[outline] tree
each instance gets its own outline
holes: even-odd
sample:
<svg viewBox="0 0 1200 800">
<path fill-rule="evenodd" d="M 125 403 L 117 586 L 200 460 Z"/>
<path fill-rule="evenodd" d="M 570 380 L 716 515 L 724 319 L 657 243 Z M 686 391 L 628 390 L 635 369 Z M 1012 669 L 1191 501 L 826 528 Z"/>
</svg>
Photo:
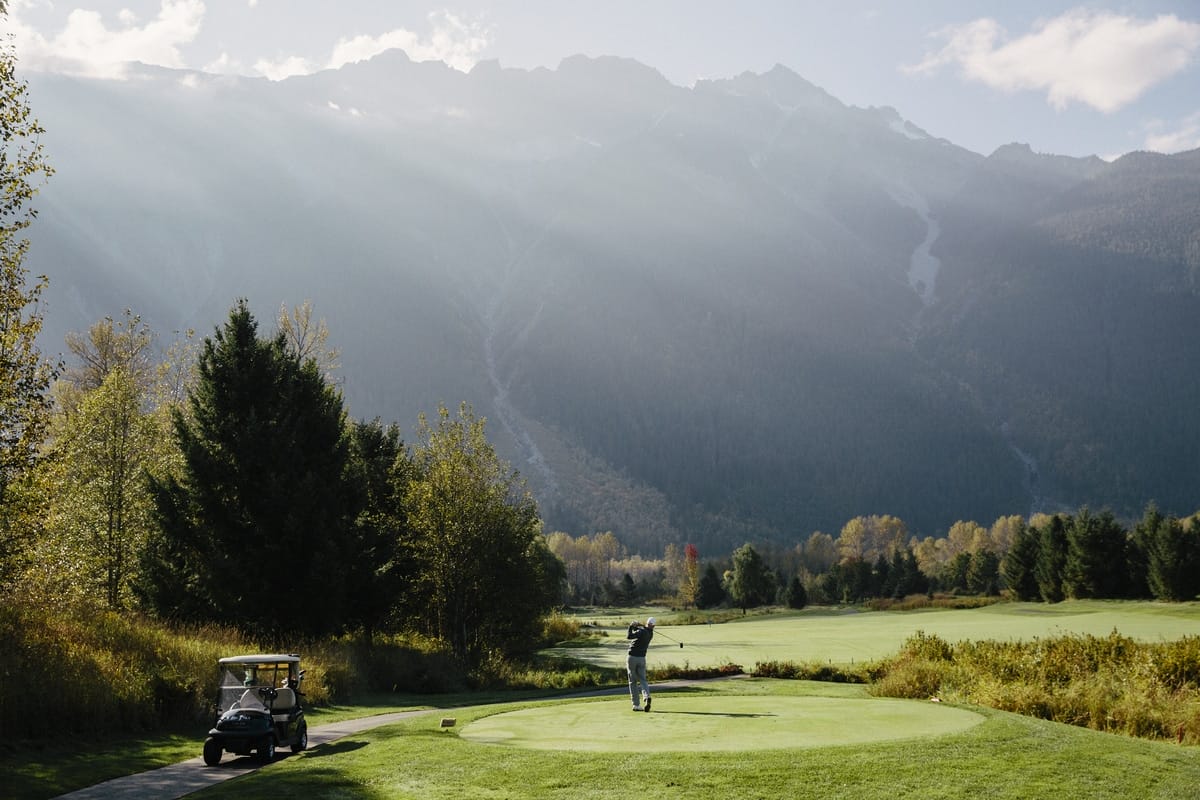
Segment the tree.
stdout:
<svg viewBox="0 0 1200 800">
<path fill-rule="evenodd" d="M 785 601 L 788 607 L 794 609 L 803 609 L 808 603 L 807 593 L 802 582 L 798 576 L 794 576 L 788 586 Z"/>
<path fill-rule="evenodd" d="M 999 593 L 999 558 L 991 549 L 982 549 L 970 555 L 966 576 L 966 587 L 969 593 L 979 595 L 994 595 Z"/>
<path fill-rule="evenodd" d="M 685 560 L 683 584 L 681 593 L 684 607 L 690 607 L 697 604 L 698 597 L 700 576 L 698 550 L 694 544 L 688 543 L 685 547 Z"/>
<path fill-rule="evenodd" d="M 415 472 L 404 493 L 417 576 L 408 603 L 409 613 L 423 629 L 446 642 L 459 662 L 475 666 L 491 651 L 511 653 L 530 642 L 532 625 L 553 605 L 548 599 L 557 587 L 548 587 L 544 564 L 546 546 L 542 539 L 536 505 L 517 473 L 498 457 L 485 435 L 484 420 L 476 418 L 465 403 L 453 419 L 447 409 L 440 406 L 435 426 L 420 416 L 419 444 L 413 455 Z"/>
<path fill-rule="evenodd" d="M 403 505 L 403 490 L 414 475 L 414 467 L 402 443 L 398 425 L 384 426 L 378 418 L 370 422 L 357 422 L 350 425 L 346 483 L 349 495 L 348 503 L 351 519 L 349 534 L 351 557 L 347 566 L 348 585 L 347 622 L 362 631 L 365 641 L 370 645 L 375 632 L 386 625 L 396 608 L 404 587 L 411 578 L 412 558 L 405 548 L 407 521 Z"/>
<path fill-rule="evenodd" d="M 1142 520 L 1135 529 L 1135 537 L 1144 543 L 1147 565 L 1147 581 L 1149 589 L 1156 599 L 1167 601 L 1182 601 L 1194 599 L 1200 591 L 1200 526 L 1195 521 L 1187 528 L 1176 517 L 1164 517 L 1152 506 L 1146 510 Z"/>
<path fill-rule="evenodd" d="M 64 372 L 65 381 L 81 393 L 97 389 L 114 370 L 122 369 L 137 387 L 148 390 L 155 377 L 153 350 L 155 337 L 149 326 L 130 310 L 126 309 L 124 319 L 120 322 L 108 317 L 91 326 L 86 334 L 71 332 L 66 335 L 67 347 L 78 361 Z"/>
<path fill-rule="evenodd" d="M 837 547 L 832 536 L 815 530 L 809 537 L 807 541 L 803 544 L 801 562 L 812 574 L 819 574 L 826 572 L 838 559 Z"/>
<path fill-rule="evenodd" d="M 40 138 L 43 131 L 27 102 L 27 85 L 16 78 L 14 53 L 10 42 L 0 46 L 0 185 L 4 189 L 0 201 L 0 585 L 6 585 L 29 538 L 33 510 L 20 501 L 31 496 L 16 491 L 36 464 L 51 410 L 48 390 L 60 367 L 45 360 L 35 342 L 43 323 L 37 302 L 48 281 L 43 275 L 30 284 L 24 261 L 30 243 L 23 233 L 37 216 L 31 204 L 39 185 L 54 172 L 45 159 Z"/>
<path fill-rule="evenodd" d="M 1066 521 L 1062 515 L 1057 514 L 1044 520 L 1038 529 L 1039 543 L 1037 561 L 1035 567 L 1035 575 L 1039 593 L 1043 601 L 1053 603 L 1063 601 L 1063 571 L 1066 559 L 1067 547 Z M 1035 523 L 1031 519 L 1031 528 Z"/>
<path fill-rule="evenodd" d="M 278 328 L 284 337 L 289 351 L 304 361 L 313 360 L 327 380 L 332 381 L 332 375 L 340 366 L 341 350 L 329 345 L 329 331 L 324 318 L 314 322 L 312 318 L 312 301 L 306 301 L 301 305 L 289 311 L 286 304 L 281 307 L 277 320 Z"/>
<path fill-rule="evenodd" d="M 1115 598 L 1125 596 L 1127 570 L 1126 559 L 1127 534 L 1108 510 L 1094 516 L 1087 508 L 1082 508 L 1067 528 L 1067 553 L 1062 572 L 1064 593 L 1073 598 Z"/>
<path fill-rule="evenodd" d="M 281 335 L 262 340 L 244 300 L 232 308 L 228 322 L 203 343 L 194 389 L 189 392 L 187 413 L 175 410 L 172 424 L 182 461 L 178 474 L 155 475 L 152 484 L 158 530 L 149 544 L 143 566 L 143 598 L 163 616 L 229 622 L 273 642 L 291 642 L 298 635 L 324 635 L 341 629 L 345 621 L 348 504 L 344 481 L 349 453 L 341 395 L 326 383 L 316 364 L 289 353 Z"/>
<path fill-rule="evenodd" d="M 1018 600 L 1028 601 L 1040 599 L 1036 570 L 1040 549 L 1040 535 L 1036 528 L 1023 525 L 1016 533 L 1008 551 L 1002 560 L 1002 574 L 1009 588 Z"/>
<path fill-rule="evenodd" d="M 62 414 L 56 431 L 54 450 L 56 457 L 50 470 L 53 488 L 50 538 L 58 540 L 68 558 L 64 560 L 75 588 L 89 594 L 96 591 L 109 608 L 124 608 L 130 596 L 137 562 L 153 524 L 152 502 L 146 477 L 147 469 L 162 467 L 169 445 L 158 419 L 144 407 L 144 390 L 123 366 L 114 366 L 99 385 L 81 396 L 73 413 Z"/>
<path fill-rule="evenodd" d="M 706 568 L 699 584 L 697 607 L 704 609 L 717 607 L 725 600 L 726 594 L 720 577 L 714 564 L 709 563 Z"/>
<path fill-rule="evenodd" d="M 769 603 L 774 594 L 774 577 L 752 545 L 746 543 L 733 553 L 733 565 L 727 590 L 732 602 L 744 611 L 751 607 L 755 607 Z"/>
</svg>

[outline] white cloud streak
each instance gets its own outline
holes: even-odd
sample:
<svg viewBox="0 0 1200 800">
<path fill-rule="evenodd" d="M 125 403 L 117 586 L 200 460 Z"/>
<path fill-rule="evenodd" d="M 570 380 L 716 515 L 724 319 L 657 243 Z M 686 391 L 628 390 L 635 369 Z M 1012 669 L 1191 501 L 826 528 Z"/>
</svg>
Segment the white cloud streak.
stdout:
<svg viewBox="0 0 1200 800">
<path fill-rule="evenodd" d="M 429 13 L 428 18 L 432 30 L 429 38 L 424 39 L 418 34 L 405 28 L 398 28 L 376 36 L 362 35 L 338 39 L 327 62 L 323 66 L 295 56 L 275 61 L 261 60 L 254 65 L 260 73 L 274 80 L 294 75 L 311 73 L 320 68 L 335 69 L 350 63 L 365 61 L 390 49 L 401 49 L 414 61 L 440 61 L 457 70 L 468 72 L 491 43 L 490 33 L 481 23 L 469 21 L 448 12 Z"/>
<path fill-rule="evenodd" d="M 123 78 L 129 61 L 178 68 L 185 66 L 179 47 L 192 41 L 199 32 L 205 12 L 205 4 L 200 0 L 162 0 L 159 12 L 153 20 L 139 26 L 137 16 L 125 9 L 118 14 L 118 27 L 110 29 L 100 13 L 81 9 L 71 11 L 62 30 L 52 37 L 46 37 L 21 22 L 17 14 L 20 7 L 14 3 L 9 20 L 16 50 L 23 67 L 105 78 Z"/>
<path fill-rule="evenodd" d="M 947 66 L 957 66 L 966 78 L 1006 92 L 1030 90 L 1046 92 L 1048 102 L 1058 110 L 1078 101 L 1108 114 L 1133 102 L 1148 89 L 1189 66 L 1200 46 L 1200 25 L 1168 14 L 1149 20 L 1078 8 L 1052 19 L 1039 21 L 1030 33 L 1012 40 L 996 20 L 987 18 L 944 29 L 935 34 L 947 41 L 944 47 L 903 70 L 913 74 L 933 74 Z"/>
<path fill-rule="evenodd" d="M 490 44 L 489 32 L 479 24 L 470 22 L 447 12 L 428 14 L 432 30 L 431 38 L 423 41 L 418 34 L 403 28 L 396 29 L 377 36 L 362 35 L 340 39 L 334 47 L 327 66 L 333 68 L 369 59 L 389 49 L 402 49 L 414 61 L 439 60 L 460 71 L 469 71 L 480 55 Z"/>
<path fill-rule="evenodd" d="M 1177 127 L 1170 129 L 1166 128 L 1165 123 L 1157 122 L 1148 125 L 1143 149 L 1166 154 L 1177 153 L 1200 148 L 1200 112 L 1196 112 L 1182 120 Z"/>
</svg>

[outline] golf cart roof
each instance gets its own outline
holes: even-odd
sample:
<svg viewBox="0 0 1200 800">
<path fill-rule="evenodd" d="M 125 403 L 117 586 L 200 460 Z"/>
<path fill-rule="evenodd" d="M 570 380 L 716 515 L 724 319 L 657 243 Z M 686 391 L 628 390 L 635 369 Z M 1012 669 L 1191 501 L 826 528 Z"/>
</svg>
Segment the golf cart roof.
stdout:
<svg viewBox="0 0 1200 800">
<path fill-rule="evenodd" d="M 293 663 L 298 664 L 301 658 L 295 654 L 255 654 L 221 658 L 218 663 L 221 665 L 232 664 L 252 664 L 275 663 Z"/>
</svg>

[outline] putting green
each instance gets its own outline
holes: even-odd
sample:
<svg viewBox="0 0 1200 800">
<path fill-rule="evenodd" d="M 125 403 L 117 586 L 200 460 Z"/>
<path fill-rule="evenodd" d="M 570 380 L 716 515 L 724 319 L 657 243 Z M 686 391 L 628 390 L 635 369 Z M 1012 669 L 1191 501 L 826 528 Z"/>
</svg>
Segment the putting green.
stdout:
<svg viewBox="0 0 1200 800">
<path fill-rule="evenodd" d="M 536 749 L 605 752 L 735 751 L 821 747 L 910 738 L 926 738 L 963 731 L 985 720 L 979 713 L 929 702 L 873 698 L 743 696 L 735 697 L 711 697 L 658 694 L 650 714 L 632 712 L 628 699 L 554 704 L 487 716 L 468 724 L 459 735 L 472 742 Z"/>
</svg>

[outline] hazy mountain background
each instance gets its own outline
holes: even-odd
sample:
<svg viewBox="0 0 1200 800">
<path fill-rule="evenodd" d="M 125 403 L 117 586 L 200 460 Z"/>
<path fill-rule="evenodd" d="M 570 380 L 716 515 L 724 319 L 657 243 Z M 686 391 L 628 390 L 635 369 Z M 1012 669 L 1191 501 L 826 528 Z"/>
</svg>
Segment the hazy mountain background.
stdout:
<svg viewBox="0 0 1200 800">
<path fill-rule="evenodd" d="M 746 540 L 793 542 L 862 514 L 894 514 L 923 536 L 944 532 L 954 521 L 1089 505 L 1135 516 L 1150 499 L 1167 512 L 1191 513 L 1200 500 L 1200 150 L 1172 156 L 1132 153 L 1112 163 L 1039 154 L 1015 144 L 984 157 L 927 134 L 894 110 L 850 108 L 785 68 L 679 88 L 645 65 L 621 59 L 573 57 L 554 70 L 507 70 L 490 61 L 465 74 L 393 51 L 367 62 L 280 82 L 142 67 L 124 82 L 29 74 L 30 95 L 56 174 L 40 195 L 29 268 L 50 277 L 42 350 L 58 352 L 65 334 L 131 307 L 165 336 L 187 326 L 209 335 L 238 297 L 246 297 L 268 331 L 280 306 L 311 300 L 343 352 L 341 376 L 351 415 L 413 425 L 418 413 L 465 400 L 489 420 L 490 437 L 531 482 L 549 530 L 612 531 L 635 550 L 659 554 L 665 542 L 696 542 L 707 553 L 725 552 Z"/>
</svg>

